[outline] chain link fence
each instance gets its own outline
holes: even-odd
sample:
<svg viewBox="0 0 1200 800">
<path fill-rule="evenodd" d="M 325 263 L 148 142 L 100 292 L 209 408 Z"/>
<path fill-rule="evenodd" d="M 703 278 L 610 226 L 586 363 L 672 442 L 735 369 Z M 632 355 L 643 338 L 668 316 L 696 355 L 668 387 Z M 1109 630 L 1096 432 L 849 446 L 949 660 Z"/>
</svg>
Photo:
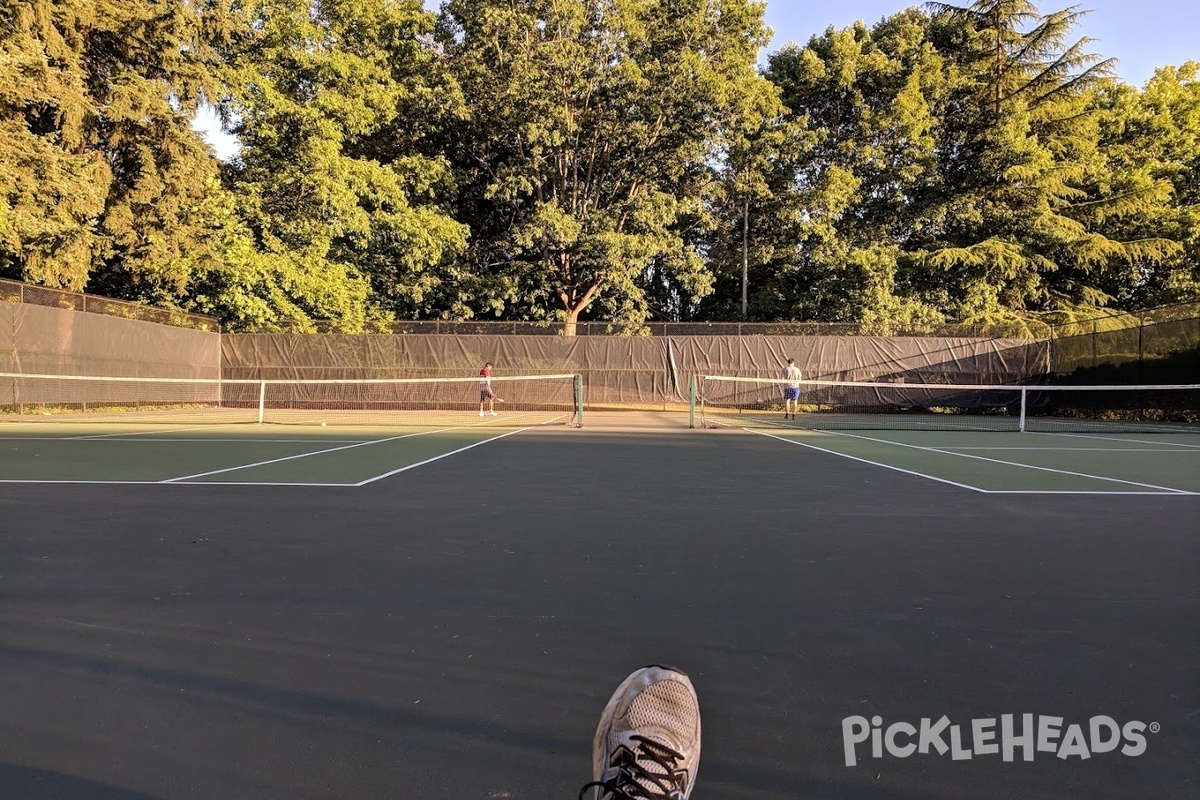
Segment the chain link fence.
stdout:
<svg viewBox="0 0 1200 800">
<path fill-rule="evenodd" d="M 576 328 L 576 336 L 647 336 L 658 337 L 681 336 L 885 336 L 995 338 L 1031 338 L 1024 326 L 1000 324 L 945 324 L 912 329 L 892 329 L 881 331 L 860 323 L 782 322 L 648 322 L 634 327 L 608 322 L 578 322 Z M 502 321 L 398 320 L 373 324 L 369 333 L 397 334 L 489 336 L 500 335 L 563 336 L 563 323 L 559 321 Z M 318 323 L 317 331 L 321 333 L 342 333 L 332 325 Z"/>
<path fill-rule="evenodd" d="M 1054 325 L 1051 331 L 1051 373 L 1058 378 L 1075 383 L 1113 383 L 1117 384 L 1166 383 L 1195 383 L 1200 377 L 1200 303 L 1181 303 L 1138 312 L 1120 313 Z"/>
<path fill-rule="evenodd" d="M 149 322 L 209 332 L 220 332 L 220 323 L 216 318 L 177 310 L 161 308 L 98 296 L 0 279 L 0 301 L 15 302 Z"/>
</svg>

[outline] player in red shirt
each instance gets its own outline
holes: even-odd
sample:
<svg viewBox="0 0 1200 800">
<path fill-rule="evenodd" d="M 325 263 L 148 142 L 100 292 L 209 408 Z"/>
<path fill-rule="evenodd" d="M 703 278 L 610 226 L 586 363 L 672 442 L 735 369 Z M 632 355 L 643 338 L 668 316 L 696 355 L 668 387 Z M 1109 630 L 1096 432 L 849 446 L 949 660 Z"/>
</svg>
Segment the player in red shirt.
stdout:
<svg viewBox="0 0 1200 800">
<path fill-rule="evenodd" d="M 491 372 L 492 366 L 491 362 L 487 362 L 481 370 L 479 374 L 480 380 L 479 386 L 480 390 L 480 406 L 479 417 L 485 416 L 485 404 L 487 407 L 487 411 L 493 416 L 497 416 L 494 408 L 495 396 L 491 388 Z"/>
</svg>

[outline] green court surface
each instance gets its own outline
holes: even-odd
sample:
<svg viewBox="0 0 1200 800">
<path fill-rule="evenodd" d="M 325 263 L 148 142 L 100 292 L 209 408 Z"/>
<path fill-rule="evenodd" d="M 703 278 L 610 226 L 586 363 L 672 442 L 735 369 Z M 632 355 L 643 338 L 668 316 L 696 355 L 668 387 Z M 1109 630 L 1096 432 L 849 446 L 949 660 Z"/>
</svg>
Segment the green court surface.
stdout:
<svg viewBox="0 0 1200 800">
<path fill-rule="evenodd" d="M 26 483 L 46 482 L 275 485 L 304 485 L 326 487 L 358 487 L 516 433 L 524 429 L 517 417 L 462 426 L 419 429 L 233 425 L 200 427 L 31 424 L 0 426 L 0 481 Z"/>
<path fill-rule="evenodd" d="M 0 426 L 0 483 L 66 482 L 343 487 L 361 487 L 540 426 L 523 425 L 520 415 L 443 427 L 412 428 L 249 425 L 171 426 L 35 423 Z M 774 442 L 780 448 L 797 446 L 976 492 L 995 493 L 1200 494 L 1200 438 L 1193 434 L 1126 434 L 1010 433 L 974 431 L 814 431 L 794 428 L 682 431 L 683 419 L 664 416 L 660 422 L 684 436 L 742 436 Z"/>
<path fill-rule="evenodd" d="M 773 431 L 746 430 L 750 433 L 980 492 L 1001 493 L 1112 493 L 1200 494 L 1200 438 L 1192 434 L 1131 434 L 1007 433 L 964 431 L 819 431 L 781 429 Z"/>
</svg>

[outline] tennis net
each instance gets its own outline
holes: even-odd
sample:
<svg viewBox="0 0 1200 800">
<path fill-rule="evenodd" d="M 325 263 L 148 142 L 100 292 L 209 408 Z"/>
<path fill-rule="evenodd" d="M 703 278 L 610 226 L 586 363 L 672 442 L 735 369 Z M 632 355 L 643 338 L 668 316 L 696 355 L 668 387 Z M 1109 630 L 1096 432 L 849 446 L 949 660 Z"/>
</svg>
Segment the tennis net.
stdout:
<svg viewBox="0 0 1200 800">
<path fill-rule="evenodd" d="M 200 424 L 272 423 L 305 425 L 416 426 L 582 424 L 583 389 L 581 376 L 569 374 L 491 377 L 491 389 L 496 402 L 481 404 L 480 378 L 432 378 L 340 380 L 235 380 L 41 375 L 0 373 L 0 421 L 118 422 Z"/>
<path fill-rule="evenodd" d="M 958 385 L 820 381 L 800 381 L 794 420 L 785 414 L 785 391 L 796 384 L 790 380 L 724 376 L 702 376 L 693 381 L 691 395 L 693 420 L 706 427 L 722 426 L 827 429 L 908 429 L 1056 432 L 1163 432 L 1200 433 L 1200 385 L 1084 386 Z"/>
</svg>

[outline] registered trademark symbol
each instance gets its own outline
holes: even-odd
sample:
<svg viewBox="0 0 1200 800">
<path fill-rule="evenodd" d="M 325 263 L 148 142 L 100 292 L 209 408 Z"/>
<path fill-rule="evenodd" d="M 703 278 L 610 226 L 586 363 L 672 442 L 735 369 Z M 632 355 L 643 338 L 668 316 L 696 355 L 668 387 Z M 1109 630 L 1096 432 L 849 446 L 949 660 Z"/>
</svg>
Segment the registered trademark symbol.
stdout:
<svg viewBox="0 0 1200 800">
<path fill-rule="evenodd" d="M 1158 733 L 1161 728 L 1160 724 L 1156 722 L 1152 722 L 1149 726 L 1149 731 L 1152 733 Z"/>
</svg>

